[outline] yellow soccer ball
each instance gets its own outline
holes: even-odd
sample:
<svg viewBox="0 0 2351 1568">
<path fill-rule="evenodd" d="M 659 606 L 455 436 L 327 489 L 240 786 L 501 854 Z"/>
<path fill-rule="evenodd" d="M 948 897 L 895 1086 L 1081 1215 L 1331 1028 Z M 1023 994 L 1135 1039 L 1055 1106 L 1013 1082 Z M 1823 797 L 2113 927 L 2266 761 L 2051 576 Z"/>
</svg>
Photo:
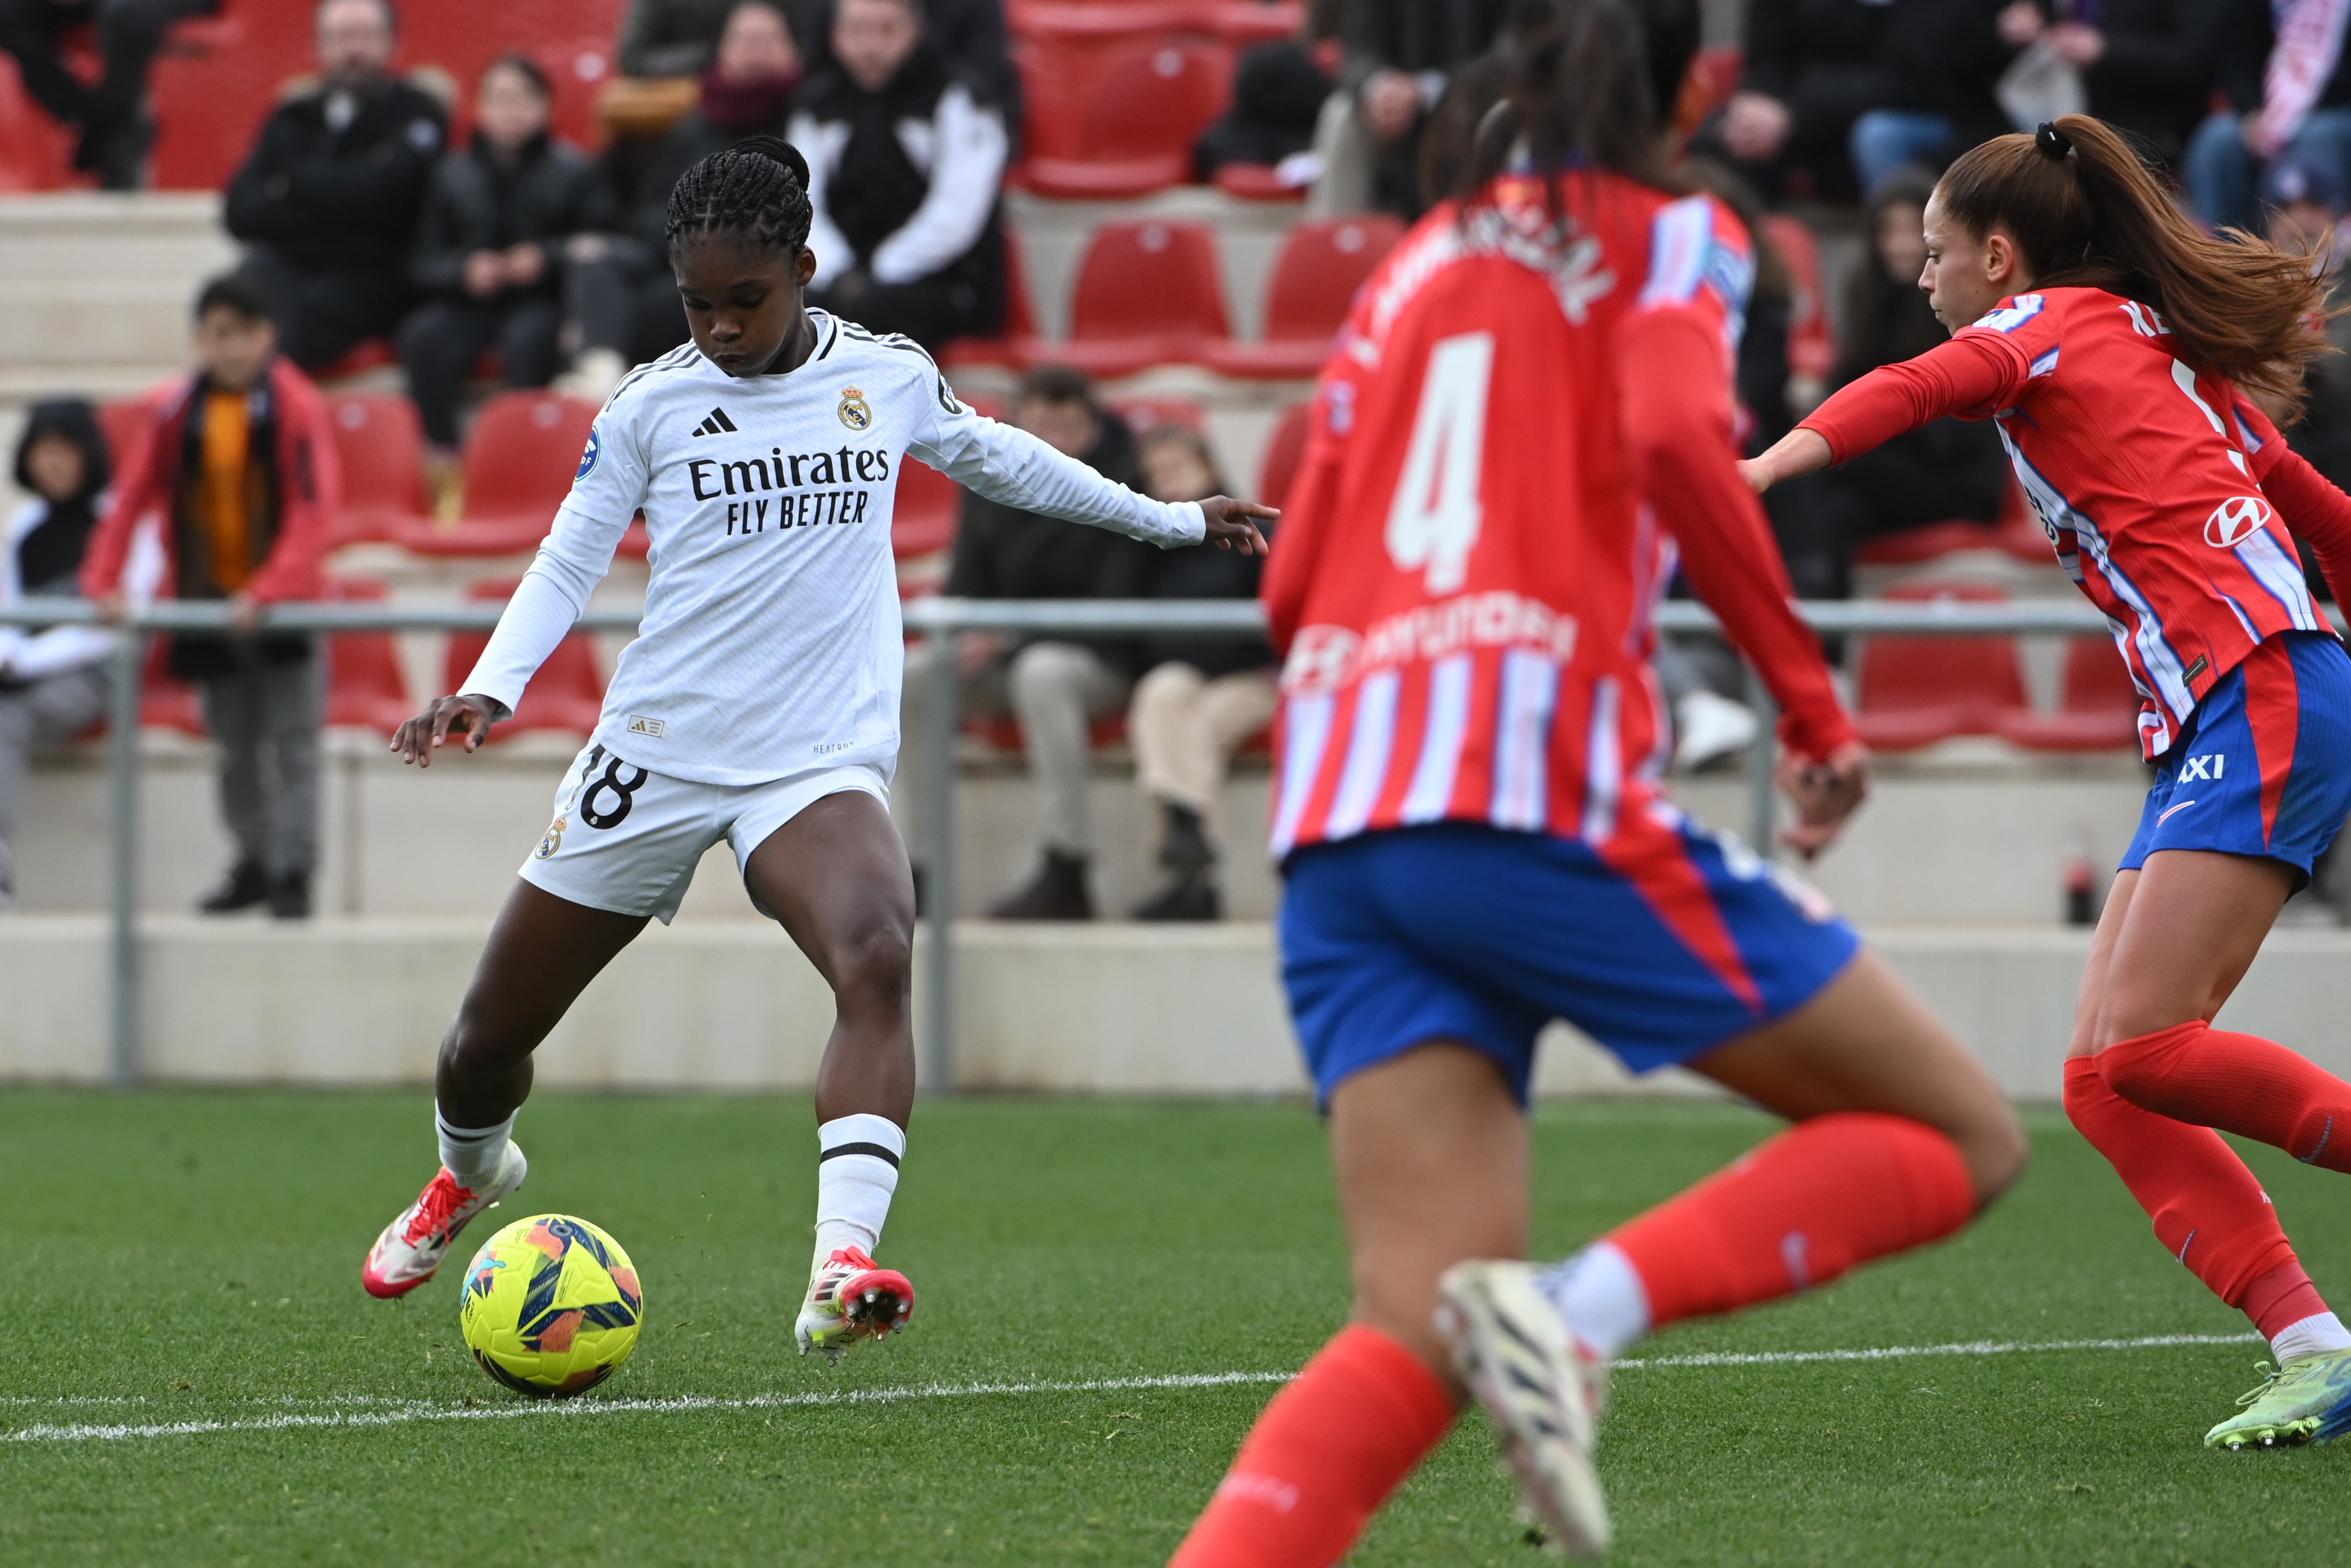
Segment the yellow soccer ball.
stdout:
<svg viewBox="0 0 2351 1568">
<path fill-rule="evenodd" d="M 489 1239 L 469 1264 L 461 1298 L 461 1333 L 478 1364 L 492 1378 L 524 1396 L 565 1398 L 602 1383 L 631 1355 L 640 1333 L 643 1297 L 635 1269 L 619 1243 L 595 1225 L 574 1217 L 549 1214 L 516 1220 Z"/>
</svg>

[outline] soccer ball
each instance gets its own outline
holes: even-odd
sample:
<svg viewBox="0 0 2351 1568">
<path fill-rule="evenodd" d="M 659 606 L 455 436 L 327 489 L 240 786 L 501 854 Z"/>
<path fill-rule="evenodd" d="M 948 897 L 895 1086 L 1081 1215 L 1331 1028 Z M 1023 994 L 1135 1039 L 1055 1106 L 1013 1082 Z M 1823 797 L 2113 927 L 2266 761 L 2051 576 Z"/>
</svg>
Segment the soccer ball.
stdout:
<svg viewBox="0 0 2351 1568">
<path fill-rule="evenodd" d="M 549 1214 L 520 1219 L 503 1228 L 480 1249 L 468 1268 L 461 1297 L 461 1333 L 483 1371 L 509 1388 L 533 1397 L 563 1398 L 599 1385 L 628 1359 L 639 1336 L 643 1302 L 637 1273 L 621 1245 L 595 1225 L 574 1217 Z"/>
</svg>

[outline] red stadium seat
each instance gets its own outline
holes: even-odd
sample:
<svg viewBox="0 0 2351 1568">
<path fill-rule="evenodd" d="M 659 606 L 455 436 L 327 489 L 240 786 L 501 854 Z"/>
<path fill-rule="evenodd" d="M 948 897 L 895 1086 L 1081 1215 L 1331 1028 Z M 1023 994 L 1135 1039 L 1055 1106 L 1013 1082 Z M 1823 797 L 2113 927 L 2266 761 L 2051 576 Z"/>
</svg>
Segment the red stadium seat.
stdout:
<svg viewBox="0 0 2351 1568">
<path fill-rule="evenodd" d="M 1275 164 L 1226 163 L 1217 169 L 1210 181 L 1218 191 L 1236 199 L 1249 201 L 1303 201 L 1308 193 L 1307 185 L 1286 183 L 1280 176 Z"/>
<path fill-rule="evenodd" d="M 1255 44 L 1278 42 L 1297 37 L 1305 23 L 1305 5 L 1282 0 L 1223 0 L 1210 7 L 1209 25 L 1218 37 L 1237 48 Z"/>
<path fill-rule="evenodd" d="M 383 631 L 336 632 L 327 637 L 328 680 L 325 721 L 330 727 L 365 729 L 386 737 L 418 709 L 408 690 L 392 633 Z M 384 584 L 371 580 L 329 579 L 324 597 L 329 601 L 376 602 L 387 597 Z"/>
<path fill-rule="evenodd" d="M 903 460 L 897 480 L 893 517 L 892 545 L 894 557 L 904 559 L 930 555 L 952 546 L 958 528 L 963 489 L 942 473 L 910 456 Z"/>
<path fill-rule="evenodd" d="M 74 134 L 54 121 L 25 93 L 14 57 L 0 53 L 0 194 L 59 189 L 92 182 L 70 169 Z"/>
<path fill-rule="evenodd" d="M 466 437 L 464 454 L 465 516 L 452 526 L 420 519 L 402 531 L 399 541 L 413 552 L 431 556 L 475 557 L 513 554 L 535 549 L 545 534 L 576 473 L 598 410 L 594 403 L 546 392 L 511 391 L 494 395 L 482 408 Z"/>
<path fill-rule="evenodd" d="M 321 367 L 310 378 L 322 385 L 350 379 L 397 365 L 398 361 L 395 347 L 390 339 L 369 339 L 361 341 L 335 360 Z"/>
<path fill-rule="evenodd" d="M 515 716 L 493 727 L 492 739 L 532 730 L 554 730 L 586 735 L 593 732 L 601 715 L 604 686 L 589 638 L 576 632 L 566 635 L 529 682 Z M 444 689 L 457 693 L 487 643 L 486 632 L 451 632 L 444 655 Z M 510 579 L 475 581 L 465 591 L 469 601 L 501 601 L 510 598 L 519 581 Z"/>
<path fill-rule="evenodd" d="M 1206 415 L 1197 404 L 1186 400 L 1160 398 L 1138 398 L 1115 401 L 1110 405 L 1139 441 L 1163 427 L 1173 426 L 1206 435 Z"/>
<path fill-rule="evenodd" d="M 1003 232 L 1005 268 L 1005 312 L 998 337 L 988 339 L 957 338 L 943 345 L 937 362 L 950 371 L 977 365 L 1012 366 L 1018 360 L 1017 344 L 1037 336 L 1022 254 L 1016 235 L 1008 225 Z"/>
<path fill-rule="evenodd" d="M 1863 741 L 1874 749 L 1891 751 L 1914 749 L 1960 735 L 2000 735 L 2014 715 L 2029 710 L 2014 638 L 1980 635 L 1873 635 L 1865 640 L 1860 655 L 1856 722 Z M 1976 583 L 1908 583 L 1887 592 L 1886 601 L 1917 603 L 1942 601 L 1998 602 L 2007 598 L 1999 587 Z"/>
<path fill-rule="evenodd" d="M 1382 214 L 1300 223 L 1288 233 L 1275 263 L 1268 291 L 1263 341 L 1215 344 L 1207 362 L 1224 375 L 1258 379 L 1308 379 L 1318 373 L 1359 287 L 1404 234 L 1402 223 Z"/>
<path fill-rule="evenodd" d="M 1039 195 L 1060 199 L 1098 200 L 1134 198 L 1189 179 L 1192 143 L 1230 100 L 1232 54 L 1224 45 L 1172 39 L 1125 46 L 1108 54 L 1090 81 L 1077 156 L 1033 155 L 1019 167 L 1019 181 Z"/>
<path fill-rule="evenodd" d="M 390 393 L 339 393 L 329 397 L 342 477 L 342 507 L 333 525 L 331 541 L 335 547 L 361 542 L 391 542 L 428 517 L 431 509 L 424 484 L 423 435 L 413 404 L 404 396 Z"/>
<path fill-rule="evenodd" d="M 2057 713 L 2023 712 L 2005 716 L 2000 729 L 2004 737 L 2019 747 L 2045 751 L 2091 751 L 2137 747 L 2141 697 L 2112 638 L 2087 633 L 2068 639 L 2061 705 Z"/>
<path fill-rule="evenodd" d="M 1101 378 L 1124 377 L 1156 363 L 1201 360 L 1213 341 L 1228 337 L 1213 231 L 1203 224 L 1144 221 L 1104 225 L 1089 241 L 1072 291 L 1071 341 L 1030 341 L 1021 346 L 1024 363 L 1065 363 Z"/>
<path fill-rule="evenodd" d="M 1310 402 L 1301 401 L 1285 409 L 1275 427 L 1261 463 L 1257 498 L 1263 504 L 1279 509 L 1286 504 L 1305 451 L 1309 431 Z"/>
<path fill-rule="evenodd" d="M 1865 539 L 1855 548 L 1854 559 L 1859 565 L 1886 567 L 1915 566 L 1968 551 L 2002 552 L 2004 549 L 2002 535 L 1995 526 L 1960 518 L 1907 528 Z"/>
<path fill-rule="evenodd" d="M 1759 227 L 1789 269 L 1793 293 L 1788 353 L 1791 373 L 1825 382 L 1834 368 L 1835 347 L 1826 305 L 1822 268 L 1817 246 L 1812 232 L 1800 221 L 1785 214 L 1766 214 L 1760 219 Z"/>
</svg>

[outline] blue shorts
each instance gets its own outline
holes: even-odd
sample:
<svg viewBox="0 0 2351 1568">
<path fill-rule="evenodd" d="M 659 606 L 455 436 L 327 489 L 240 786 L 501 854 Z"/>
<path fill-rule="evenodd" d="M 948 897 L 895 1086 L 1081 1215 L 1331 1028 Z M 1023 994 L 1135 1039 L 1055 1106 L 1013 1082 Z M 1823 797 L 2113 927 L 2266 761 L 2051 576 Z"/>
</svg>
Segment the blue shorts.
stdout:
<svg viewBox="0 0 2351 1568">
<path fill-rule="evenodd" d="M 1279 927 L 1288 1005 L 1321 1101 L 1346 1076 L 1435 1040 L 1460 1040 L 1492 1056 L 1524 1102 L 1538 1032 L 1554 1017 L 1574 1023 L 1636 1072 L 1686 1061 L 1802 1006 L 1845 967 L 1859 947 L 1856 935 L 1814 894 L 1780 875 L 1736 841 L 1719 838 L 1663 805 L 1629 811 L 1607 845 L 1463 822 L 1385 831 L 1300 850 L 1289 858 Z"/>
<path fill-rule="evenodd" d="M 2307 883 L 2313 862 L 2331 843 L 2351 813 L 2351 654 L 2330 634 L 2296 632 L 2267 640 L 2209 690 L 2173 744 L 2158 761 L 2158 777 L 2149 790 L 2139 824 L 2118 869 L 2137 870 L 2158 850 L 2201 850 L 2275 859 L 2295 870 L 2297 889 Z"/>
</svg>

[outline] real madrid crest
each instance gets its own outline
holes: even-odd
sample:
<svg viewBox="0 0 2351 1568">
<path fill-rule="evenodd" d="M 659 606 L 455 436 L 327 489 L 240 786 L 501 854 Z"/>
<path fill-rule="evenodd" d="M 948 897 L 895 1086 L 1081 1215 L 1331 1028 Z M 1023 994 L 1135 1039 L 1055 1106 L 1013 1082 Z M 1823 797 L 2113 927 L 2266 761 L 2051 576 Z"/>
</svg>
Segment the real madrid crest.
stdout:
<svg viewBox="0 0 2351 1568">
<path fill-rule="evenodd" d="M 552 857 L 559 848 L 563 834 L 569 823 L 566 817 L 559 816 L 555 818 L 535 853 L 535 858 L 544 860 Z"/>
<path fill-rule="evenodd" d="M 837 413 L 841 423 L 852 431 L 862 432 L 870 428 L 872 417 L 870 407 L 859 389 L 852 386 L 843 388 Z"/>
</svg>

